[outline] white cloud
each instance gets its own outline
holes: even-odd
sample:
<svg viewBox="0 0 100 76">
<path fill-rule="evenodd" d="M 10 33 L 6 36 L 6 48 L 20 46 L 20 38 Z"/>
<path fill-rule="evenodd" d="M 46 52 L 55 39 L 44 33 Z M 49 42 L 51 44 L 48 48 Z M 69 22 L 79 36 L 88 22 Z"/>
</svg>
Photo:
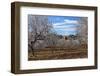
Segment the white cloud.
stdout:
<svg viewBox="0 0 100 76">
<path fill-rule="evenodd" d="M 64 20 L 65 23 L 70 24 L 78 24 L 78 21 L 74 20 L 69 20 L 68 19 Z"/>
<path fill-rule="evenodd" d="M 78 21 L 77 20 L 73 20 L 65 19 L 64 22 L 55 23 L 52 25 L 61 26 L 67 24 L 78 24 Z"/>
<path fill-rule="evenodd" d="M 72 28 L 63 28 L 68 31 L 68 30 L 71 31 L 78 30 L 74 27 Z"/>
<path fill-rule="evenodd" d="M 58 28 L 60 29 L 56 28 L 54 29 L 58 30 L 63 30 L 70 31 L 74 31 L 78 29 L 74 27 L 75 28 Z"/>
<path fill-rule="evenodd" d="M 67 26 L 65 25 L 60 26 L 54 25 L 53 28 L 58 28 L 56 29 L 63 28 L 67 28 Z"/>
<path fill-rule="evenodd" d="M 64 25 L 60 26 L 55 25 L 55 26 L 52 27 L 55 29 L 67 29 L 65 30 L 74 29 L 75 31 L 76 27 L 72 26 L 74 27 L 62 26 Z"/>
<path fill-rule="evenodd" d="M 52 24 L 57 26 L 67 24 L 64 22 L 61 23 L 60 21 L 59 23 L 56 23 Z"/>
</svg>

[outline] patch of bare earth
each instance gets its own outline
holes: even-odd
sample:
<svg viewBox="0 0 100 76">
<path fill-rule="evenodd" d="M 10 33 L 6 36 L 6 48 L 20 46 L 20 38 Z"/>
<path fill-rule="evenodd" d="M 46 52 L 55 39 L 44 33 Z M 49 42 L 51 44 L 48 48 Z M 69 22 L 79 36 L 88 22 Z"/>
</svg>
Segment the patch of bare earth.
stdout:
<svg viewBox="0 0 100 76">
<path fill-rule="evenodd" d="M 73 49 L 61 48 L 55 47 L 57 48 L 48 48 L 40 49 L 36 49 L 34 52 L 34 56 L 33 56 L 31 51 L 29 51 L 28 56 L 28 60 L 48 60 L 61 59 L 69 59 L 82 58 L 87 58 L 88 54 L 87 52 L 87 48 L 79 48 L 75 49 L 77 48 Z"/>
</svg>

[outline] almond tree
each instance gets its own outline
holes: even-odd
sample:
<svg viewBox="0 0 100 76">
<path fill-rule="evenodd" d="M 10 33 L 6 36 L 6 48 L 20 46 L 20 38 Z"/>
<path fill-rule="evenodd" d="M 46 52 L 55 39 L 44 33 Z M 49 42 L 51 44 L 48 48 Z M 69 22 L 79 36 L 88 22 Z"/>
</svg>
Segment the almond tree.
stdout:
<svg viewBox="0 0 100 76">
<path fill-rule="evenodd" d="M 80 40 L 81 44 L 83 43 L 87 44 L 88 39 L 87 35 L 88 37 L 88 24 L 87 17 L 82 17 L 81 19 L 80 17 L 79 23 L 79 27 L 77 28 L 78 32 L 77 36 L 78 34 L 78 39 Z"/>
<path fill-rule="evenodd" d="M 50 22 L 49 24 L 47 16 L 41 16 L 33 15 L 29 15 L 28 18 L 28 46 L 30 49 L 31 51 L 32 49 L 32 53 L 34 56 L 34 50 L 36 46 L 37 48 L 36 42 L 37 44 L 38 40 L 42 40 L 40 39 L 44 40 L 49 31 L 51 27 Z"/>
</svg>

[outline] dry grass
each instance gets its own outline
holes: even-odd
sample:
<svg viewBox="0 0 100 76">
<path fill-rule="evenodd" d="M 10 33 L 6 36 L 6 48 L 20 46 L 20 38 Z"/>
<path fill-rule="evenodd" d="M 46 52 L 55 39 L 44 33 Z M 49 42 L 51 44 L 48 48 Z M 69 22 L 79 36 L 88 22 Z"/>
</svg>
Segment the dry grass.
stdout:
<svg viewBox="0 0 100 76">
<path fill-rule="evenodd" d="M 34 56 L 33 56 L 31 51 L 29 51 L 28 56 L 28 60 L 48 60 L 61 59 L 69 59 L 82 58 L 86 58 L 88 53 L 87 52 L 87 48 L 81 48 L 83 47 L 73 49 L 61 48 L 55 47 L 57 48 L 48 48 L 40 49 L 36 49 L 34 53 Z"/>
</svg>

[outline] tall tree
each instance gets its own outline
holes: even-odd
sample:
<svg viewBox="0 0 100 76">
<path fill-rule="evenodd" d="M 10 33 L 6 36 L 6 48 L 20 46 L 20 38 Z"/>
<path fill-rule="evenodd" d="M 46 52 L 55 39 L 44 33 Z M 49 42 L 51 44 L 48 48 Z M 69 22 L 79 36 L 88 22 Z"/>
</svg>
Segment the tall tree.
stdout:
<svg viewBox="0 0 100 76">
<path fill-rule="evenodd" d="M 28 18 L 28 45 L 32 51 L 33 56 L 34 54 L 34 49 L 36 46 L 36 42 L 37 44 L 38 39 L 45 39 L 45 38 L 49 31 L 51 27 L 51 25 L 49 24 L 47 16 L 41 16 L 33 15 L 29 15 Z"/>
<path fill-rule="evenodd" d="M 77 29 L 78 31 L 78 38 L 82 44 L 83 42 L 86 43 L 87 43 L 88 39 L 87 37 L 88 35 L 88 22 L 87 17 L 82 17 L 81 19 L 80 17 L 79 24 L 79 25 Z"/>
</svg>

